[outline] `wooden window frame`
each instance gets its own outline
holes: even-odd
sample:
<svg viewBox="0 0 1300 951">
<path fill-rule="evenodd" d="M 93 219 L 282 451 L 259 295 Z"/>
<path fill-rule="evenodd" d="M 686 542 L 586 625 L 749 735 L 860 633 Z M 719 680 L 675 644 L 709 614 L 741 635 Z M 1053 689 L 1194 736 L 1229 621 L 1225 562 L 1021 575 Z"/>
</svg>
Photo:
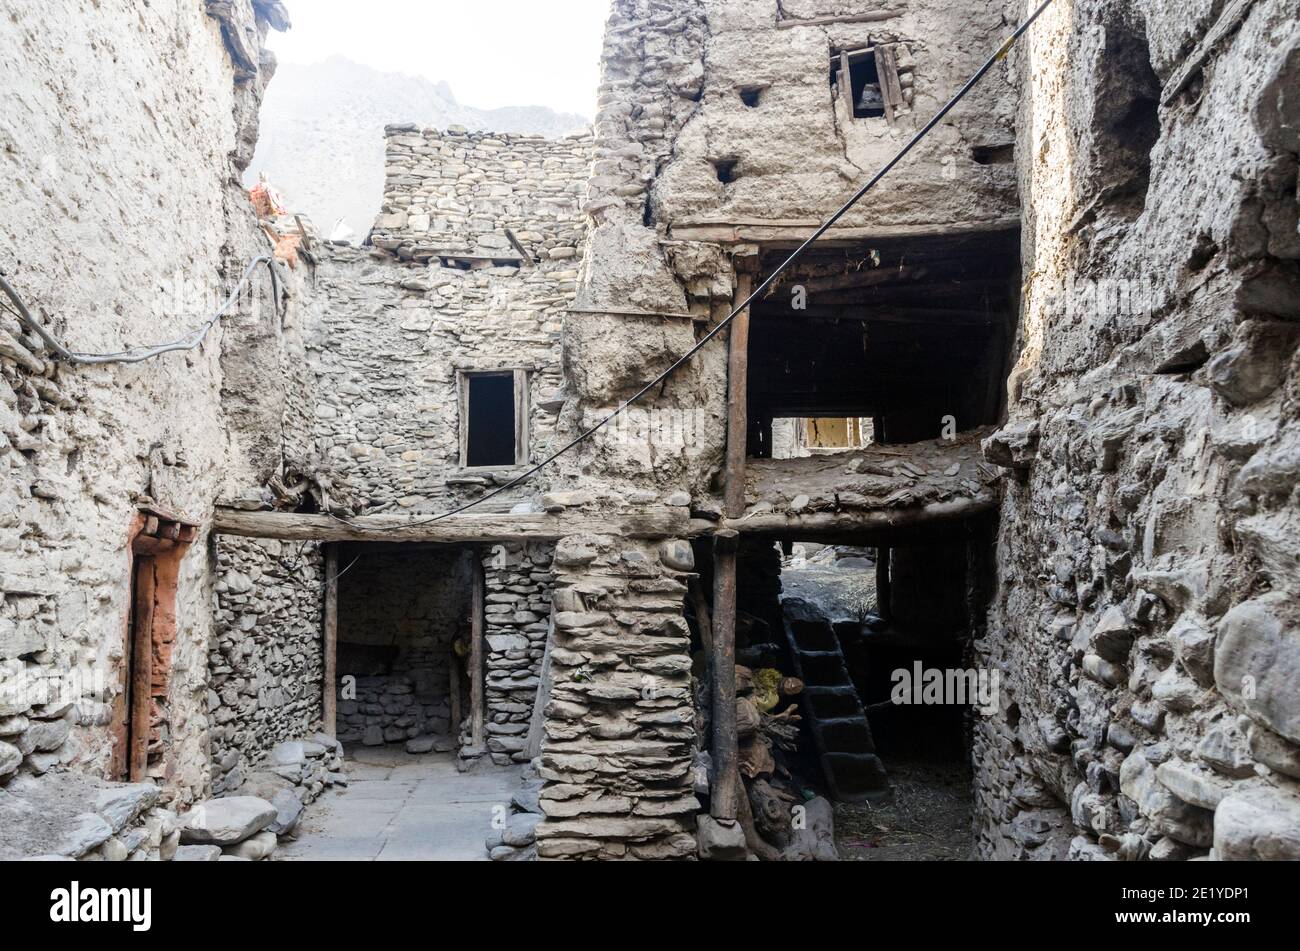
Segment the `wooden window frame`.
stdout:
<svg viewBox="0 0 1300 951">
<path fill-rule="evenodd" d="M 528 465 L 530 455 L 529 436 L 530 395 L 529 390 L 529 370 L 513 367 L 486 368 L 457 370 L 458 416 L 458 468 L 467 472 L 487 472 L 498 471 L 503 468 L 518 468 Z M 513 374 L 515 430 L 515 458 L 512 465 L 468 466 L 469 432 L 469 382 L 473 377 L 494 376 L 503 376 Z"/>
<path fill-rule="evenodd" d="M 852 65 L 869 57 L 873 57 L 884 103 L 884 117 L 891 128 L 896 125 L 898 113 L 902 110 L 905 102 L 893 44 L 878 43 L 860 49 L 839 51 L 836 83 L 837 95 L 836 108 L 843 111 L 842 117 L 845 122 L 866 121 L 855 116 L 855 105 L 853 101 L 851 75 Z M 836 55 L 832 53 L 833 62 Z"/>
</svg>

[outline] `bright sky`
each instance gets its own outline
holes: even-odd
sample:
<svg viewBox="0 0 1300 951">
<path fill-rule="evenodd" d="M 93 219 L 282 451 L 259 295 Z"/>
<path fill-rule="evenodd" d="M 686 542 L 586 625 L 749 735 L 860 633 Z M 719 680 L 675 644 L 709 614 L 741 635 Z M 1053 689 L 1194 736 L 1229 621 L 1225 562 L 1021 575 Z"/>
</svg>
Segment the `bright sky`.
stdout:
<svg viewBox="0 0 1300 951">
<path fill-rule="evenodd" d="M 594 114 L 601 43 L 610 0 L 381 0 L 286 0 L 294 28 L 284 35 L 272 33 L 269 44 L 283 63 L 312 64 L 336 54 L 383 71 L 406 73 L 448 82 L 459 103 L 480 108 L 539 105 L 590 117 Z"/>
</svg>

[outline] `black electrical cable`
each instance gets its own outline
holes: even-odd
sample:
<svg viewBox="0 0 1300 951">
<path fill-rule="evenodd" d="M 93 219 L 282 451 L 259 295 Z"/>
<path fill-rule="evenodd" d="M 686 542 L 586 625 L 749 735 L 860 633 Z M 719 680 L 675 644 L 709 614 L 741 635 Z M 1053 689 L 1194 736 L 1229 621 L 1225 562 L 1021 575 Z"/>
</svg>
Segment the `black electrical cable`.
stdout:
<svg viewBox="0 0 1300 951">
<path fill-rule="evenodd" d="M 3 271 L 0 271 L 0 290 L 14 305 L 4 304 L 4 309 L 12 313 L 64 361 L 75 364 L 94 365 L 139 363 L 166 353 L 196 349 L 200 345 L 215 324 L 228 314 L 258 267 L 265 266 L 271 277 L 273 305 L 279 314 L 280 277 L 272 256 L 264 255 L 253 259 L 246 268 L 241 278 L 218 311 L 194 331 L 174 341 L 112 353 L 88 353 L 71 351 L 33 317 L 19 293 L 8 281 Z"/>
<path fill-rule="evenodd" d="M 681 357 L 617 408 L 554 452 L 507 483 L 477 499 L 430 518 L 377 528 L 371 531 L 400 531 L 437 522 L 481 505 L 523 483 L 599 431 L 671 377 L 726 328 L 734 319 L 767 291 L 781 274 L 800 260 L 807 250 L 829 230 L 910 153 L 1010 50 L 1054 0 L 1044 0 L 964 85 L 912 138 L 901 150 L 831 216 L 736 307 Z M 356 527 L 351 520 L 329 513 L 336 520 L 350 527 Z"/>
</svg>

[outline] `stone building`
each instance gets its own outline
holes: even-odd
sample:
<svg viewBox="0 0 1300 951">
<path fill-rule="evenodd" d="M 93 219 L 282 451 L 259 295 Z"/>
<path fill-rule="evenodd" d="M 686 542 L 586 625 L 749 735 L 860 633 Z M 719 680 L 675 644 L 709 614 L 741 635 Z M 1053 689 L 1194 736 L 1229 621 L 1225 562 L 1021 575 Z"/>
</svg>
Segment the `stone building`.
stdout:
<svg viewBox="0 0 1300 951">
<path fill-rule="evenodd" d="M 960 105 L 747 309 L 750 293 L 940 109 L 1029 12 L 1023 4 L 788 0 L 612 0 L 593 132 L 563 140 L 389 126 L 384 207 L 364 246 L 324 243 L 304 225 L 261 220 L 235 184 L 256 139 L 257 101 L 275 66 L 262 40 L 289 20 L 276 1 L 195 2 L 135 16 L 124 2 L 63 0 L 57 19 L 14 5 L 0 33 L 0 131 L 8 164 L 0 239 L 5 277 L 55 335 L 91 352 L 184 333 L 201 322 L 281 226 L 298 230 L 271 283 L 263 267 L 200 348 L 135 364 L 70 364 L 7 312 L 0 347 L 5 507 L 0 512 L 0 809 L 14 814 L 58 784 L 94 783 L 130 821 L 69 813 L 74 845 L 0 836 L 0 854 L 170 855 L 195 802 L 286 794 L 308 802 L 340 777 L 336 742 L 453 751 L 464 770 L 531 762 L 538 792 L 528 843 L 497 844 L 495 858 L 802 857 L 824 854 L 770 813 L 774 753 L 835 799 L 886 795 L 893 766 L 937 724 L 971 774 L 972 852 L 986 859 L 1300 858 L 1300 641 L 1296 632 L 1297 216 L 1300 32 L 1296 0 L 1166 5 L 1143 0 L 1058 0 Z M 887 672 L 916 664 L 995 676 L 989 704 L 902 721 L 879 711 Z M 870 611 L 849 619 L 781 591 L 794 544 L 845 549 L 872 589 Z M 754 701 L 766 671 L 801 681 L 799 751 L 771 748 L 771 706 Z M 259 829 L 291 831 L 282 797 Z M 68 63 L 40 50 L 81 49 Z"/>
</svg>

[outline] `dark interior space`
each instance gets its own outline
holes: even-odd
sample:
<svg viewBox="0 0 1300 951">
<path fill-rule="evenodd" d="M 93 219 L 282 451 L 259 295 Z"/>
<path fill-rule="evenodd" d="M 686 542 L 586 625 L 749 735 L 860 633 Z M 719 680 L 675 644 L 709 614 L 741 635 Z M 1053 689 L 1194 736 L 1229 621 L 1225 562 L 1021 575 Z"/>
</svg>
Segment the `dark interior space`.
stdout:
<svg viewBox="0 0 1300 951">
<path fill-rule="evenodd" d="M 511 466 L 516 463 L 515 385 L 513 373 L 477 374 L 469 376 L 466 381 L 468 392 L 466 403 L 468 416 L 467 431 L 466 464 L 471 467 Z"/>
<path fill-rule="evenodd" d="M 847 59 L 849 65 L 851 98 L 854 118 L 876 118 L 885 116 L 884 102 L 873 48 L 842 54 L 837 52 L 832 55 L 831 81 L 834 86 L 841 82 L 842 63 Z"/>
<path fill-rule="evenodd" d="M 874 421 L 876 443 L 910 443 L 940 437 L 950 416 L 960 432 L 999 420 L 1018 306 L 1020 263 L 1018 230 L 1011 229 L 976 234 L 887 240 L 816 250 L 803 259 L 773 292 L 753 307 L 749 351 L 749 456 L 769 459 L 773 454 L 772 422 L 778 418 L 869 417 Z M 761 267 L 772 270 L 787 251 L 768 250 Z M 794 309 L 803 296 L 807 307 Z"/>
<path fill-rule="evenodd" d="M 469 638 L 472 553 L 464 546 L 366 543 L 338 545 L 337 559 L 339 567 L 337 612 L 338 738 L 344 743 L 371 746 L 401 743 L 421 737 L 449 737 L 458 721 L 458 698 L 465 695 L 464 674 L 455 643 Z"/>
</svg>

